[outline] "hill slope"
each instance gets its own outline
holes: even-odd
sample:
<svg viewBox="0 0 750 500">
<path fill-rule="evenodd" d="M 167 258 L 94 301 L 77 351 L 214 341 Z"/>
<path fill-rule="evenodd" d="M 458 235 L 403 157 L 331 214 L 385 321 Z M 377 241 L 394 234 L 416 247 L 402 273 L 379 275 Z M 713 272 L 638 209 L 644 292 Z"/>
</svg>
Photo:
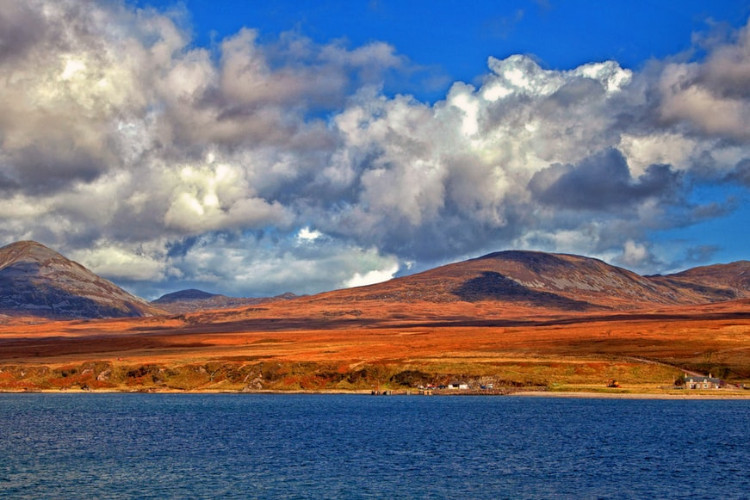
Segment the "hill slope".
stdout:
<svg viewBox="0 0 750 500">
<path fill-rule="evenodd" d="M 215 294 L 195 289 L 186 289 L 166 294 L 150 303 L 153 305 L 173 314 L 180 314 L 200 311 L 242 307 L 257 304 L 269 300 L 261 298 L 241 298 L 231 297 L 219 294 Z"/>
<path fill-rule="evenodd" d="M 652 280 L 683 294 L 693 294 L 710 299 L 707 301 L 713 302 L 750 297 L 750 261 L 739 261 L 727 264 L 719 264 L 694 268 L 678 273 L 665 276 L 657 276 L 651 277 Z"/>
<path fill-rule="evenodd" d="M 669 276 L 645 277 L 596 259 L 573 255 L 525 251 L 504 251 L 490 254 L 471 260 L 443 266 L 420 273 L 369 286 L 321 294 L 316 300 L 351 301 L 374 300 L 405 302 L 425 301 L 432 302 L 467 302 L 494 301 L 534 307 L 578 311 L 597 309 L 630 310 L 661 305 L 690 305 L 716 302 L 750 297 L 750 262 L 744 262 L 700 268 Z"/>
<path fill-rule="evenodd" d="M 0 314 L 12 316 L 40 316 L 50 318 L 87 318 L 148 316 L 163 312 L 106 280 L 96 275 L 81 265 L 38 243 L 31 241 L 22 241 L 0 248 Z"/>
</svg>

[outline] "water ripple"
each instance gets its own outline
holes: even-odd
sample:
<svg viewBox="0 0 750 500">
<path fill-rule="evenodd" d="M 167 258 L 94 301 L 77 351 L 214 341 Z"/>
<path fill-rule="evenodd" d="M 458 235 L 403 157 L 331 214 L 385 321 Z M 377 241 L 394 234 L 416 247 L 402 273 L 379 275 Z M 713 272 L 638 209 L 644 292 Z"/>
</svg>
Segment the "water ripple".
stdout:
<svg viewBox="0 0 750 500">
<path fill-rule="evenodd" d="M 471 398 L 268 395 L 182 395 L 106 394 L 66 395 L 0 395 L 0 497 L 23 498 L 217 498 L 744 498 L 750 490 L 750 479 L 744 466 L 750 462 L 750 401 L 673 401 L 479 397 Z"/>
</svg>

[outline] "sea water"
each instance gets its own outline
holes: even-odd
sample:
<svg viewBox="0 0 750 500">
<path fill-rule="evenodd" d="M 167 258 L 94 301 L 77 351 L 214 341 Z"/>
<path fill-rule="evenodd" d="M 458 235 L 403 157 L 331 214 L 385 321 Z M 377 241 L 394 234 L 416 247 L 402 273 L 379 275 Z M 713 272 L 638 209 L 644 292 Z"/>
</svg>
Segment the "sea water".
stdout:
<svg viewBox="0 0 750 500">
<path fill-rule="evenodd" d="M 24 394 L 0 394 L 0 497 L 11 498 L 748 498 L 750 494 L 750 400 L 633 400 L 497 397 L 460 397 L 295 395 Z"/>
</svg>

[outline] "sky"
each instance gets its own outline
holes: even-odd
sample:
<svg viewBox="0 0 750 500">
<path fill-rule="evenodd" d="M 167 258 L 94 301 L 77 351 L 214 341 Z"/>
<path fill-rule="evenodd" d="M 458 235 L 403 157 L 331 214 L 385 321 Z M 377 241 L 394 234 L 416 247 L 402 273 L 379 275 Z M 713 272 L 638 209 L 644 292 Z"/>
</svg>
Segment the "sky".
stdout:
<svg viewBox="0 0 750 500">
<path fill-rule="evenodd" d="M 189 287 L 235 296 L 271 296 L 287 292 L 303 294 L 367 284 L 508 248 L 582 254 L 645 274 L 675 272 L 689 267 L 750 259 L 750 4 L 744 1 L 508 1 L 504 2 L 408 1 L 39 0 L 0 0 L 0 245 L 26 239 L 41 242 L 148 300 Z"/>
</svg>

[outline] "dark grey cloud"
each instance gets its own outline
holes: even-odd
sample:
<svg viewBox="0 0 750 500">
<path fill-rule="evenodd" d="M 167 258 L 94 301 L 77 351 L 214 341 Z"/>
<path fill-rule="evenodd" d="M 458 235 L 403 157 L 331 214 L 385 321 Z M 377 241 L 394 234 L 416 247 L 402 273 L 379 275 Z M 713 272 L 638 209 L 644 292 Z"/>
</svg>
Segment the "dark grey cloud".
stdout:
<svg viewBox="0 0 750 500">
<path fill-rule="evenodd" d="M 578 78 L 567 82 L 563 85 L 553 94 L 549 98 L 550 102 L 563 108 L 567 108 L 571 106 L 579 106 L 588 100 L 597 100 L 604 96 L 606 89 L 602 86 L 601 82 L 588 78 Z"/>
<path fill-rule="evenodd" d="M 0 160 L 0 191 L 6 193 L 10 193 L 15 191 L 21 187 L 14 168 L 4 161 Z"/>
<path fill-rule="evenodd" d="M 11 0 L 0 0 L 0 64 L 24 57 L 33 45 L 44 38 L 43 33 L 47 28 L 44 18 L 38 10 L 28 3 Z"/>
<path fill-rule="evenodd" d="M 739 162 L 727 175 L 725 179 L 728 181 L 738 183 L 748 187 L 750 187 L 750 158 L 746 158 Z"/>
<path fill-rule="evenodd" d="M 31 145 L 16 151 L 11 156 L 10 161 L 14 168 L 13 177 L 18 180 L 17 186 L 28 194 L 39 195 L 56 192 L 67 188 L 71 185 L 79 182 L 88 183 L 95 181 L 102 173 L 108 170 L 108 166 L 85 151 L 76 150 L 57 144 Z"/>
<path fill-rule="evenodd" d="M 681 63 L 666 64 L 658 83 L 661 99 L 659 109 L 664 120 L 691 128 L 692 133 L 709 136 L 726 140 L 731 138 L 741 144 L 747 144 L 750 134 L 750 25 L 746 25 L 723 43 L 713 42 L 704 62 L 699 64 Z"/>
<path fill-rule="evenodd" d="M 724 98 L 747 99 L 750 95 L 750 29 L 746 27 L 733 35 L 726 36 L 723 43 L 714 42 L 705 64 L 703 64 L 694 82 L 709 89 L 714 93 Z"/>
<path fill-rule="evenodd" d="M 680 188 L 680 174 L 673 171 L 669 165 L 650 165 L 639 178 L 632 178 L 626 159 L 621 152 L 615 149 L 610 149 L 585 159 L 576 165 L 553 165 L 534 174 L 529 184 L 529 188 L 535 200 L 554 207 L 578 210 L 607 210 L 634 205 L 650 197 L 664 198 L 668 194 Z"/>
</svg>

